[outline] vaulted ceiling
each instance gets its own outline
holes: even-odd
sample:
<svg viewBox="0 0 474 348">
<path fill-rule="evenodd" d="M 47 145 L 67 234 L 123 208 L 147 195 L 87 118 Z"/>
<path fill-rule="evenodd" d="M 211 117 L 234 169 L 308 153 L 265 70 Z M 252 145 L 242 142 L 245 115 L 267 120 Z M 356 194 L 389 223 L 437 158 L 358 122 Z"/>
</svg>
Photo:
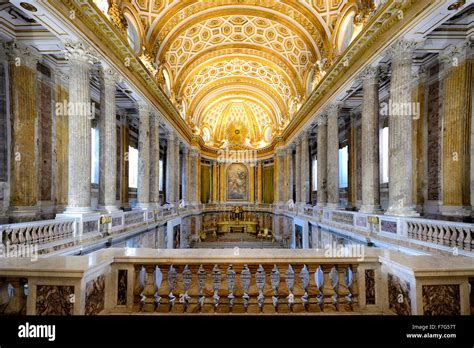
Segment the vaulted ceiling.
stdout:
<svg viewBox="0 0 474 348">
<path fill-rule="evenodd" d="M 341 50 L 340 44 L 343 27 L 350 16 L 350 26 L 355 22 L 354 18 L 374 9 L 374 1 L 356 0 L 204 0 L 115 0 L 107 2 L 119 8 L 128 22 L 129 34 L 139 54 L 155 67 L 170 98 L 180 110 L 182 115 L 195 134 L 202 136 L 207 145 L 214 147 L 233 145 L 255 148 L 265 147 L 284 129 L 313 88 L 317 73 L 327 69 Z"/>
</svg>

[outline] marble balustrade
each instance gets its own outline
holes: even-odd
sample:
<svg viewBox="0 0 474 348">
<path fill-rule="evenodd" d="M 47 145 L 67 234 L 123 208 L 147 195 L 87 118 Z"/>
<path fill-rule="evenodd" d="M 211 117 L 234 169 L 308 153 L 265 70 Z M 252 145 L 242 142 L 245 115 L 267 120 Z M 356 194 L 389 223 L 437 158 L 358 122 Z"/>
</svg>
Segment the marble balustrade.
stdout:
<svg viewBox="0 0 474 348">
<path fill-rule="evenodd" d="M 361 240 L 371 239 L 385 245 L 401 245 L 410 249 L 418 249 L 431 253 L 458 253 L 468 256 L 474 256 L 474 224 L 416 218 L 397 217 L 340 210 L 335 210 L 310 206 L 296 206 L 264 204 L 251 204 L 242 206 L 244 211 L 267 212 L 302 218 L 315 225 L 335 230 L 343 234 L 354 235 Z M 179 209 L 175 208 L 167 208 L 136 210 L 127 212 L 117 211 L 86 219 L 64 219 L 40 221 L 4 225 L 0 225 L 0 243 L 14 245 L 37 245 L 39 254 L 44 254 L 82 244 L 92 243 L 108 236 L 128 232 L 132 229 L 138 229 L 179 216 L 217 211 L 221 212 L 232 211 L 234 205 L 199 204 L 201 205 L 189 205 Z"/>
<path fill-rule="evenodd" d="M 5 314 L 50 315 L 82 315 L 142 313 L 153 314 L 225 314 L 230 312 L 245 314 L 324 314 L 329 313 L 359 314 L 364 313 L 410 315 L 470 315 L 474 306 L 469 301 L 469 284 L 474 275 L 474 267 L 469 257 L 413 256 L 394 251 L 366 248 L 363 255 L 328 256 L 322 250 L 283 250 L 241 249 L 237 256 L 234 250 L 184 249 L 113 249 L 100 250 L 85 256 L 56 256 L 33 261 L 27 258 L 6 258 L 0 265 L 0 290 L 13 289 L 12 298 L 0 297 Z"/>
</svg>

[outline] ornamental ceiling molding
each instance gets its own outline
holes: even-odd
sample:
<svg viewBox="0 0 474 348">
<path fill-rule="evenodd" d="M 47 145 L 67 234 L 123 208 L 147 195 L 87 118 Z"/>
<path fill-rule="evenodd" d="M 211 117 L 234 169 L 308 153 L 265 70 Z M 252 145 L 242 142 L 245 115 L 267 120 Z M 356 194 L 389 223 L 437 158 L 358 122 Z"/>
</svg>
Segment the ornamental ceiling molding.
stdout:
<svg viewBox="0 0 474 348">
<path fill-rule="evenodd" d="M 272 105 L 268 104 L 258 96 L 248 93 L 236 93 L 228 92 L 216 98 L 210 103 L 203 107 L 197 115 L 196 124 L 202 124 L 209 121 L 206 120 L 207 116 L 211 109 L 217 105 L 217 104 L 224 103 L 230 100 L 241 100 L 246 101 L 257 104 L 261 109 L 265 110 L 269 118 L 269 123 L 274 126 L 278 125 L 277 124 L 277 114 Z"/>
<path fill-rule="evenodd" d="M 224 123 L 232 123 L 234 120 L 223 120 L 227 115 L 223 112 L 229 105 L 236 104 L 240 104 L 245 105 L 246 111 L 249 117 L 250 125 L 255 131 L 256 134 L 261 135 L 266 127 L 272 124 L 272 120 L 270 115 L 267 110 L 258 103 L 247 98 L 238 99 L 228 98 L 215 104 L 208 110 L 201 123 L 203 128 L 207 126 L 212 132 L 212 136 L 217 140 L 221 140 L 222 136 L 220 133 L 220 129 Z"/>
<path fill-rule="evenodd" d="M 189 78 L 183 85 L 184 89 L 178 92 L 178 95 L 184 99 L 190 104 L 198 92 L 203 89 L 207 85 L 219 79 L 230 77 L 243 77 L 252 78 L 268 85 L 269 88 L 273 88 L 282 98 L 287 105 L 297 92 L 294 85 L 289 82 L 289 77 L 284 75 L 281 71 L 277 71 L 266 65 L 253 59 L 245 57 L 231 57 L 230 60 L 219 60 L 215 62 L 211 62 Z"/>
<path fill-rule="evenodd" d="M 233 15 L 212 17 L 203 21 L 202 18 L 197 18 L 197 22 L 189 27 L 177 28 L 173 35 L 164 42 L 156 52 L 156 56 L 159 61 L 165 60 L 170 67 L 173 78 L 182 69 L 188 65 L 195 55 L 205 50 L 218 48 L 222 45 L 243 44 L 259 49 L 264 48 L 281 59 L 294 66 L 298 73 L 304 76 L 313 62 L 321 57 L 319 51 L 300 33 L 295 33 L 295 29 L 281 24 L 274 20 L 261 17 L 254 13 L 250 15 L 237 12 Z"/>
<path fill-rule="evenodd" d="M 233 0 L 221 0 L 217 5 L 209 1 L 195 1 L 178 1 L 167 9 L 166 12 L 157 19 L 152 33 L 148 35 L 149 41 L 153 46 L 158 45 L 164 41 L 166 36 L 178 25 L 180 21 L 210 9 L 216 9 L 221 10 L 230 6 L 238 7 L 243 6 L 260 9 L 261 11 L 270 10 L 284 15 L 295 23 L 299 23 L 312 38 L 316 43 L 320 37 L 330 37 L 331 30 L 319 12 L 327 13 L 326 9 L 319 11 L 315 11 L 310 4 L 303 5 L 296 1 L 291 1 L 287 4 L 276 0 L 240 0 L 238 4 Z M 326 42 L 320 41 L 321 47 L 318 46 L 321 51 L 330 52 L 330 41 Z M 332 0 L 331 3 L 339 3 L 339 6 L 347 2 L 342 0 Z"/>
<path fill-rule="evenodd" d="M 227 59 L 234 56 L 241 57 L 247 57 L 266 64 L 285 75 L 294 86 L 295 90 L 301 95 L 304 91 L 304 84 L 302 78 L 292 66 L 286 62 L 279 59 L 272 54 L 266 51 L 254 49 L 238 45 L 232 45 L 232 47 L 223 48 L 216 50 L 210 50 L 202 53 L 195 58 L 195 60 L 183 69 L 179 71 L 174 84 L 175 88 L 180 91 L 185 80 L 191 75 L 197 71 L 203 66 L 210 64 L 210 62 Z"/>
<path fill-rule="evenodd" d="M 265 94 L 262 97 L 262 90 L 248 86 L 238 86 L 231 85 L 220 88 L 213 95 L 205 98 L 197 105 L 194 113 L 190 120 L 193 125 L 198 125 L 206 111 L 216 103 L 224 99 L 235 98 L 239 99 L 246 98 L 257 101 L 268 110 L 270 115 L 272 116 L 275 127 L 281 122 L 279 107 L 271 98 L 271 97 Z"/>
<path fill-rule="evenodd" d="M 253 78 L 243 77 L 226 77 L 218 79 L 213 82 L 206 85 L 203 89 L 199 91 L 193 99 L 192 103 L 188 106 L 188 110 L 194 110 L 199 103 L 204 98 L 209 94 L 211 95 L 216 93 L 221 88 L 229 86 L 235 86 L 235 88 L 241 88 L 247 86 L 259 89 L 267 95 L 271 97 L 278 106 L 279 110 L 288 110 L 283 98 L 277 94 L 275 90 L 271 88 L 266 84 L 262 83 L 258 80 Z M 287 113 L 283 114 L 287 116 Z"/>
</svg>

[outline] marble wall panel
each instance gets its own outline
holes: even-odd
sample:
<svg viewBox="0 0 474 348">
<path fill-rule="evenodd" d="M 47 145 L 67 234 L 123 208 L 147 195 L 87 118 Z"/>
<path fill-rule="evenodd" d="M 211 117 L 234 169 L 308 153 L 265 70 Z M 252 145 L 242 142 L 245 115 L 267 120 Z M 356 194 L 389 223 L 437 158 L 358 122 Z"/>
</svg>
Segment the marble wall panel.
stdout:
<svg viewBox="0 0 474 348">
<path fill-rule="evenodd" d="M 74 286 L 54 285 L 37 285 L 36 296 L 36 315 L 73 315 L 74 305 Z"/>
<path fill-rule="evenodd" d="M 389 273 L 388 276 L 388 294 L 389 308 L 397 314 L 400 315 L 411 315 L 411 300 L 409 295 L 410 291 L 410 283 L 403 280 L 396 276 Z"/>
<path fill-rule="evenodd" d="M 87 282 L 86 287 L 85 311 L 85 315 L 96 315 L 100 313 L 104 309 L 105 291 L 105 275 L 101 275 L 96 278 Z"/>
<path fill-rule="evenodd" d="M 366 271 L 365 269 L 365 288 L 366 304 L 369 305 L 373 305 L 376 303 L 375 300 L 375 270 L 371 269 L 367 269 Z"/>
<path fill-rule="evenodd" d="M 118 274 L 117 293 L 117 305 L 126 305 L 127 303 L 127 296 L 128 276 L 128 270 L 118 270 Z"/>
<path fill-rule="evenodd" d="M 460 315 L 461 308 L 460 299 L 460 288 L 459 284 L 452 284 L 448 285 L 423 285 L 422 288 L 423 310 L 423 315 Z"/>
</svg>

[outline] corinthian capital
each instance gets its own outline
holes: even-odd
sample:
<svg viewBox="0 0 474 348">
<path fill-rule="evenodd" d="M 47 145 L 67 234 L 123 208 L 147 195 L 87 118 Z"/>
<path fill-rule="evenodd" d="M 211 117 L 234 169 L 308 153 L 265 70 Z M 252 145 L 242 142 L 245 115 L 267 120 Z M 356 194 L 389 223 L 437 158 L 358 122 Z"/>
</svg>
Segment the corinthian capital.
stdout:
<svg viewBox="0 0 474 348">
<path fill-rule="evenodd" d="M 7 54 L 11 62 L 17 66 L 24 66 L 28 67 L 32 69 L 36 69 L 36 65 L 40 57 L 40 55 L 36 53 L 29 47 L 22 45 L 15 41 L 11 41 L 6 43 L 3 45 Z"/>
<path fill-rule="evenodd" d="M 447 47 L 442 51 L 440 52 L 439 57 L 440 61 L 448 67 L 452 66 L 455 67 L 459 65 L 459 63 L 463 61 L 468 58 L 473 56 L 473 52 L 474 42 L 469 40 L 467 40 L 458 45 L 452 45 Z"/>
<path fill-rule="evenodd" d="M 140 115 L 144 114 L 148 114 L 150 112 L 150 108 L 149 104 L 145 101 L 140 101 L 136 103 L 136 106 L 138 110 Z"/>
<path fill-rule="evenodd" d="M 368 66 L 360 73 L 358 77 L 361 81 L 372 80 L 378 81 L 379 75 L 380 70 L 378 66 L 374 67 L 375 66 Z"/>
<path fill-rule="evenodd" d="M 326 110 L 328 117 L 338 117 L 343 105 L 343 103 L 339 101 L 337 101 L 330 104 L 329 104 Z"/>
<path fill-rule="evenodd" d="M 117 73 L 114 69 L 106 67 L 103 67 L 100 71 L 100 75 L 104 82 L 110 84 L 114 84 L 118 83 L 122 80 L 121 75 Z"/>
<path fill-rule="evenodd" d="M 323 114 L 318 115 L 317 119 L 316 117 L 316 122 L 318 126 L 323 126 L 327 125 L 327 114 L 321 113 Z"/>
<path fill-rule="evenodd" d="M 418 44 L 418 42 L 411 40 L 399 39 L 388 48 L 386 52 L 388 56 L 393 60 L 401 60 L 412 59 L 413 52 Z"/>
<path fill-rule="evenodd" d="M 85 64 L 89 64 L 91 65 L 98 62 L 99 60 L 96 53 L 90 46 L 85 43 L 81 41 L 68 41 L 64 44 L 65 52 L 65 58 L 70 61 L 79 62 Z"/>
</svg>

